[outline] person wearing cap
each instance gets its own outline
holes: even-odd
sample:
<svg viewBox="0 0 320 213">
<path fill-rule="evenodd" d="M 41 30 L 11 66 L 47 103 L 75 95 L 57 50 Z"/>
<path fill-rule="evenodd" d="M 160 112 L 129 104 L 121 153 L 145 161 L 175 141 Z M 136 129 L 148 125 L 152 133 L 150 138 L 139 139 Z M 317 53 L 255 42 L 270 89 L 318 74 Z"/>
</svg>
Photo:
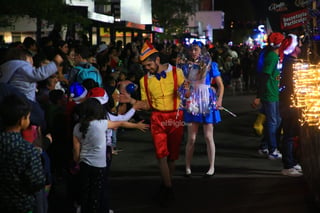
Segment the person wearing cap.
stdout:
<svg viewBox="0 0 320 213">
<path fill-rule="evenodd" d="M 97 50 L 97 54 L 100 54 L 107 51 L 108 47 L 107 44 L 103 43 L 102 43 L 98 46 Z"/>
<path fill-rule="evenodd" d="M 88 93 L 87 89 L 84 86 L 77 82 L 75 82 L 71 84 L 69 88 L 70 97 L 77 105 L 85 100 Z"/>
<path fill-rule="evenodd" d="M 203 177 L 208 178 L 213 176 L 215 172 L 215 145 L 213 136 L 214 124 L 220 123 L 221 119 L 219 108 L 222 107 L 222 102 L 224 91 L 224 85 L 218 68 L 218 64 L 212 61 L 210 54 L 207 51 L 203 43 L 199 41 L 196 41 L 191 44 L 191 56 L 190 61 L 181 65 L 184 73 L 188 81 L 189 85 L 186 92 L 190 93 L 187 98 L 184 109 L 184 120 L 188 125 L 188 137 L 185 152 L 185 171 L 185 177 L 191 177 L 191 161 L 193 156 L 197 134 L 200 125 L 203 125 L 204 136 L 207 146 L 207 153 L 209 164 L 209 168 Z M 211 83 L 214 79 L 217 90 L 211 87 Z"/>
<path fill-rule="evenodd" d="M 141 105 L 138 102 L 133 105 L 127 112 L 123 114 L 115 113 L 113 112 L 113 108 L 117 100 L 115 100 L 111 97 L 109 102 L 109 97 L 107 93 L 104 89 L 100 87 L 97 87 L 90 90 L 87 96 L 87 98 L 96 98 L 101 104 L 106 106 L 106 114 L 107 118 L 111 121 L 127 121 L 131 119 L 134 115 L 136 111 L 136 110 L 140 110 Z M 113 136 L 114 130 L 112 129 L 108 129 L 107 132 L 107 146 L 109 146 L 111 151 L 111 154 L 115 154 L 116 156 L 118 154 L 117 150 L 114 150 L 116 144 L 115 144 L 113 140 L 114 134 Z"/>
<path fill-rule="evenodd" d="M 281 120 L 279 112 L 279 88 L 280 72 L 278 64 L 279 64 L 279 48 L 284 38 L 284 35 L 278 32 L 274 32 L 268 35 L 268 46 L 263 49 L 258 64 L 258 72 L 259 74 L 257 86 L 257 97 L 253 101 L 252 106 L 256 107 L 262 104 L 262 110 L 266 117 L 266 120 L 264 124 L 264 137 L 261 142 L 258 152 L 262 155 L 268 156 L 269 159 L 273 160 L 282 158 L 282 156 L 278 149 L 277 136 Z"/>
<path fill-rule="evenodd" d="M 165 204 L 173 199 L 172 178 L 175 166 L 175 162 L 179 157 L 180 147 L 183 135 L 183 111 L 179 110 L 180 100 L 178 93 L 178 89 L 183 83 L 185 79 L 182 70 L 169 64 L 161 64 L 158 50 L 156 50 L 150 42 L 146 41 L 141 49 L 140 60 L 144 68 L 148 72 L 140 79 L 141 99 L 144 104 L 145 104 L 144 109 L 152 111 L 150 120 L 151 124 L 151 132 L 155 150 L 156 157 L 158 160 L 163 183 L 160 189 L 160 203 Z M 131 105 L 137 101 L 131 98 Z"/>
<path fill-rule="evenodd" d="M 298 176 L 302 176 L 302 168 L 298 163 L 294 156 L 294 142 L 295 138 L 299 137 L 300 128 L 300 124 L 298 120 L 299 116 L 299 112 L 297 108 L 289 107 L 292 103 L 291 98 L 293 94 L 293 64 L 300 61 L 298 57 L 301 52 L 300 48 L 301 44 L 298 39 L 298 36 L 294 34 L 288 34 L 288 36 L 284 39 L 280 48 L 280 56 L 283 56 L 280 83 L 279 107 L 282 120 L 283 135 L 282 154 L 283 170 L 281 171 L 283 175 L 296 177 Z"/>
<path fill-rule="evenodd" d="M 66 119 L 66 131 L 65 129 L 66 144 L 64 144 L 67 148 L 66 152 L 68 153 L 67 156 L 63 156 L 68 160 L 65 163 L 69 173 L 70 173 L 70 178 L 67 182 L 68 190 L 69 188 L 68 194 L 74 205 L 79 208 L 80 199 L 79 178 L 80 180 L 79 173 L 79 164 L 73 161 L 73 143 L 72 145 L 73 138 L 73 129 L 75 125 L 79 120 L 80 109 L 79 105 L 87 99 L 88 92 L 86 88 L 81 84 L 77 82 L 70 83 L 68 90 L 68 100 L 66 106 L 65 112 L 66 116 L 65 121 Z"/>
</svg>

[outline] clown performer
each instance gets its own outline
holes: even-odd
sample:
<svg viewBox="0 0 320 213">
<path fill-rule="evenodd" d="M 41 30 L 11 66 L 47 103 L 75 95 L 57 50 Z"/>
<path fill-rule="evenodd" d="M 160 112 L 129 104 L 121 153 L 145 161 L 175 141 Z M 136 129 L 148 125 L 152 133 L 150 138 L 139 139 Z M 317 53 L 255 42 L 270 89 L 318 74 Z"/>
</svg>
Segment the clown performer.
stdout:
<svg viewBox="0 0 320 213">
<path fill-rule="evenodd" d="M 144 69 L 148 71 L 140 80 L 141 96 L 141 101 L 145 104 L 143 109 L 152 111 L 150 120 L 151 124 L 151 132 L 155 149 L 156 157 L 158 161 L 162 178 L 162 183 L 159 194 L 160 204 L 166 205 L 173 200 L 172 177 L 175 166 L 175 161 L 179 158 L 180 146 L 183 135 L 183 111 L 179 109 L 180 101 L 180 97 L 178 93 L 178 89 L 183 83 L 185 79 L 182 70 L 169 64 L 161 64 L 158 50 L 153 47 L 150 42 L 146 41 L 141 50 L 140 59 Z M 137 101 L 131 98 L 130 104 L 133 104 Z"/>
<path fill-rule="evenodd" d="M 218 67 L 218 63 L 212 62 L 210 54 L 206 50 L 204 46 L 201 42 L 196 41 L 191 44 L 191 60 L 178 65 L 182 68 L 188 83 L 180 90 L 181 98 L 183 98 L 184 120 L 187 124 L 188 132 L 188 137 L 185 152 L 185 177 L 191 177 L 191 161 L 193 156 L 196 138 L 198 131 L 199 125 L 203 124 L 204 135 L 207 146 L 207 152 L 209 163 L 209 169 L 204 175 L 205 178 L 212 177 L 215 172 L 215 147 L 213 135 L 213 125 L 221 121 L 219 109 L 222 108 L 222 102 L 224 91 L 224 86 Z M 214 81 L 218 89 L 211 87 L 211 82 Z"/>
</svg>

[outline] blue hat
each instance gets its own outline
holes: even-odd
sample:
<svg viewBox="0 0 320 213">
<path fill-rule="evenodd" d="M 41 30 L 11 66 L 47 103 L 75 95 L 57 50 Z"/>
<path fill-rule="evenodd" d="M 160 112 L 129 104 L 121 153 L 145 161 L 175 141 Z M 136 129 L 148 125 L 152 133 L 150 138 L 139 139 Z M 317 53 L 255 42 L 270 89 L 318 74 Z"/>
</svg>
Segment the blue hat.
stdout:
<svg viewBox="0 0 320 213">
<path fill-rule="evenodd" d="M 88 93 L 85 87 L 83 87 L 80 83 L 76 82 L 75 82 L 71 84 L 69 88 L 70 94 L 70 96 L 77 104 L 80 103 L 80 100 L 86 97 L 87 93 Z"/>
<path fill-rule="evenodd" d="M 193 46 L 199 46 L 201 48 L 205 45 L 200 41 L 194 40 L 192 43 Z"/>
</svg>

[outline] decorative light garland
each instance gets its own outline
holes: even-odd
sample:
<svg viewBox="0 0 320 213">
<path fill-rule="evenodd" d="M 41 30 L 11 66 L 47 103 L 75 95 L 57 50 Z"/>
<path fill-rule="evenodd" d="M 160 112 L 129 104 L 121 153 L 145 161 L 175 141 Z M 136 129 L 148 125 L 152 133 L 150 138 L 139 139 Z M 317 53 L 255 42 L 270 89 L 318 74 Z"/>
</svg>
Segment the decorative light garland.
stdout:
<svg viewBox="0 0 320 213">
<path fill-rule="evenodd" d="M 300 108 L 301 112 L 299 120 L 302 125 L 306 124 L 309 126 L 317 126 L 320 130 L 320 64 L 316 65 L 302 62 L 293 64 L 293 88 L 294 92 L 291 98 L 292 102 L 292 107 Z"/>
</svg>

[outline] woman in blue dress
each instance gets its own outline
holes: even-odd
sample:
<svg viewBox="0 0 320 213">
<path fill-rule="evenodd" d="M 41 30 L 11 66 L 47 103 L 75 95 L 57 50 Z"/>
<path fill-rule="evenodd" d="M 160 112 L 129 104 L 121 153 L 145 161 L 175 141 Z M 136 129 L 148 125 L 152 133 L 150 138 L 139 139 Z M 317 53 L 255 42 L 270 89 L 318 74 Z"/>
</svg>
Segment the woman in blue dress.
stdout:
<svg viewBox="0 0 320 213">
<path fill-rule="evenodd" d="M 213 135 L 214 124 L 220 122 L 221 120 L 219 109 L 222 105 L 222 101 L 224 92 L 224 85 L 218 69 L 218 64 L 211 61 L 211 57 L 201 42 L 193 42 L 191 48 L 191 61 L 184 63 L 180 66 L 183 70 L 187 80 L 180 92 L 183 99 L 184 120 L 188 125 L 188 137 L 185 152 L 185 170 L 187 177 L 191 176 L 191 161 L 193 156 L 196 137 L 200 124 L 203 124 L 204 136 L 207 147 L 207 152 L 209 163 L 209 168 L 203 177 L 210 177 L 214 175 L 215 171 L 214 162 L 215 164 L 215 147 Z M 213 81 L 216 86 L 215 88 L 211 86 Z"/>
</svg>

